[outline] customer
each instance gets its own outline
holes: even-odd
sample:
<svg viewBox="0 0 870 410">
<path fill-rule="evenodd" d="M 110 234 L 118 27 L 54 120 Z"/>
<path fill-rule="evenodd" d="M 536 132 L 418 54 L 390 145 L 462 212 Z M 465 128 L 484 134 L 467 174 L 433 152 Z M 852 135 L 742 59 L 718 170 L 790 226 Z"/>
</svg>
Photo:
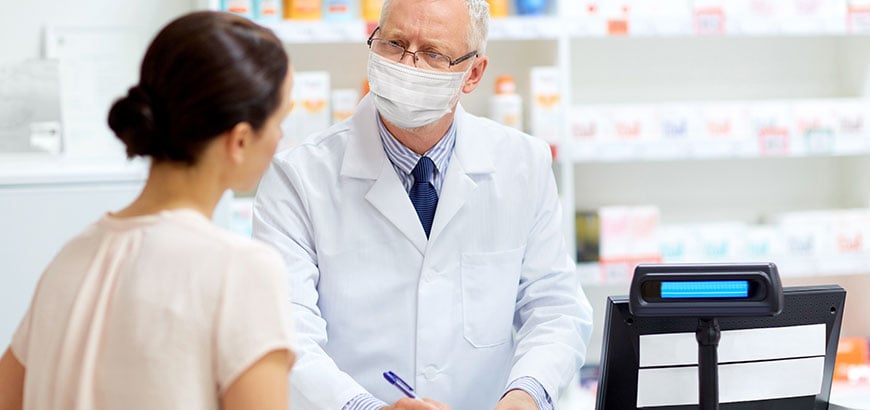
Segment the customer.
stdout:
<svg viewBox="0 0 870 410">
<path fill-rule="evenodd" d="M 297 323 L 299 361 L 290 379 L 294 409 L 377 409 L 403 396 L 381 376 L 392 370 L 423 395 L 460 410 L 550 409 L 583 362 L 591 329 L 591 308 L 581 289 L 564 241 L 563 220 L 551 165 L 550 148 L 542 141 L 463 111 L 458 96 L 476 89 L 489 62 L 485 54 L 488 13 L 486 0 L 386 0 L 378 27 L 371 35 L 368 71 L 371 93 L 363 99 L 353 117 L 322 132 L 295 149 L 278 154 L 258 189 L 254 211 L 254 236 L 276 245 L 288 263 Z M 386 408 L 436 408 L 439 404 L 405 400 Z"/>
<path fill-rule="evenodd" d="M 108 121 L 130 155 L 151 158 L 150 172 L 141 195 L 125 209 L 107 214 L 65 245 L 43 274 L 30 307 L 0 363 L 0 409 L 287 409 L 287 374 L 293 362 L 285 270 L 279 255 L 270 247 L 217 228 L 209 220 L 225 189 L 252 190 L 267 166 L 281 137 L 279 125 L 290 109 L 289 96 L 292 83 L 287 56 L 275 34 L 242 18 L 215 12 L 197 12 L 174 20 L 157 35 L 143 59 L 140 82 L 112 107 Z"/>
</svg>

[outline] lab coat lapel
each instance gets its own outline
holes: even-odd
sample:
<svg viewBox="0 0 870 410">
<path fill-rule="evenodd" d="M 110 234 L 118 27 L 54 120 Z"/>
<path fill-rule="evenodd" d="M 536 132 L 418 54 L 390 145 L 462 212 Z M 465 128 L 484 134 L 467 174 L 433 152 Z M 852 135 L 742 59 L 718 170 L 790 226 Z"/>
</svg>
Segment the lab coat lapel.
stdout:
<svg viewBox="0 0 870 410">
<path fill-rule="evenodd" d="M 438 203 L 429 240 L 434 241 L 478 188 L 478 184 L 472 176 L 482 174 L 491 174 L 494 170 L 491 148 L 480 143 L 481 139 L 474 137 L 484 129 L 478 125 L 478 119 L 466 113 L 461 105 L 457 105 L 455 118 L 457 129 L 456 141 L 451 159 L 446 172 L 441 194 Z"/>
<path fill-rule="evenodd" d="M 438 201 L 436 212 L 434 217 L 432 229 L 430 233 L 430 241 L 434 241 L 465 203 L 472 193 L 477 189 L 477 185 L 473 179 L 467 174 L 460 161 L 452 159 L 448 167 L 443 186 L 442 187 L 442 194 Z"/>
<path fill-rule="evenodd" d="M 427 238 L 409 197 L 384 151 L 379 135 L 375 117 L 376 113 L 370 96 L 366 96 L 360 103 L 356 112 L 351 120 L 349 138 L 343 158 L 341 176 L 350 178 L 374 180 L 373 184 L 365 196 L 366 200 L 404 235 L 411 241 L 421 254 L 425 251 Z"/>
<path fill-rule="evenodd" d="M 422 255 L 425 251 L 427 240 L 422 225 L 406 191 L 389 161 L 384 161 L 381 174 L 366 195 L 366 199 L 388 220 L 396 226 L 414 245 Z"/>
</svg>

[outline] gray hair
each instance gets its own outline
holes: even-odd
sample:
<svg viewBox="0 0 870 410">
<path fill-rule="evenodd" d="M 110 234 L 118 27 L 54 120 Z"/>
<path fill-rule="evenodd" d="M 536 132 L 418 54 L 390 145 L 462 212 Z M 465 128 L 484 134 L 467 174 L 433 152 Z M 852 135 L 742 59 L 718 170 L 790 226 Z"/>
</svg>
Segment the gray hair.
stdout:
<svg viewBox="0 0 870 410">
<path fill-rule="evenodd" d="M 490 14 L 488 0 L 463 0 L 467 7 L 470 18 L 470 23 L 467 42 L 470 49 L 476 49 L 480 55 L 484 55 L 486 50 L 489 18 Z M 379 25 L 383 25 L 383 20 L 389 7 L 394 0 L 383 0 L 382 12 L 379 21 Z"/>
</svg>

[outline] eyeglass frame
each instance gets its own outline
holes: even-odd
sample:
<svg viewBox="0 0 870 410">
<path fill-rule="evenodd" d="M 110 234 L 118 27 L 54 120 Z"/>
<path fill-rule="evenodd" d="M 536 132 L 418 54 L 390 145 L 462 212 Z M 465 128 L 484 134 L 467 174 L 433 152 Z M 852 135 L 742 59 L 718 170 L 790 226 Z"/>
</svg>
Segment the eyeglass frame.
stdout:
<svg viewBox="0 0 870 410">
<path fill-rule="evenodd" d="M 474 57 L 480 56 L 478 50 L 474 50 L 452 61 L 449 56 L 441 53 L 428 51 L 423 51 L 425 53 L 426 52 L 443 56 L 447 59 L 449 64 L 447 68 L 450 68 Z M 421 52 L 423 50 L 419 50 L 411 52 L 406 47 L 395 44 L 392 45 L 400 48 L 404 51 L 398 61 L 402 61 L 407 53 L 413 56 L 414 67 L 416 67 L 418 58 L 416 53 Z M 375 34 L 380 30 L 380 26 L 377 26 L 367 40 L 367 46 L 371 49 L 374 40 L 391 41 L 381 38 L 375 38 Z"/>
</svg>

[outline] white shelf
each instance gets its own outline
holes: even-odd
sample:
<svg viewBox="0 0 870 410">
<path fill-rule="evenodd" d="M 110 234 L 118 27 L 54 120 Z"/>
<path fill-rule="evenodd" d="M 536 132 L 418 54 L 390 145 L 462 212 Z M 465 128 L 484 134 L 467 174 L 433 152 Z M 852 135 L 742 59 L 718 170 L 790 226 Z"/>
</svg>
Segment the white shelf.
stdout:
<svg viewBox="0 0 870 410">
<path fill-rule="evenodd" d="M 570 142 L 560 149 L 560 153 L 570 162 L 583 163 L 692 160 L 725 159 L 832 157 L 870 155 L 870 146 L 837 148 L 836 146 L 829 149 L 819 150 L 804 150 L 799 152 L 777 153 L 766 154 L 759 151 L 759 144 L 755 138 L 745 138 L 726 141 L 705 139 L 661 140 L 634 142 Z"/>
<path fill-rule="evenodd" d="M 20 156 L 5 155 L 0 157 L 0 188 L 4 187 L 29 185 L 64 184 L 109 183 L 142 182 L 147 178 L 148 164 L 143 160 L 128 161 L 124 159 L 90 158 L 73 158 L 61 156 L 20 155 Z"/>
<path fill-rule="evenodd" d="M 672 16 L 668 17 L 652 17 L 623 19 L 620 24 L 628 28 L 626 32 L 612 32 L 611 23 L 621 20 L 611 20 L 595 17 L 579 17 L 569 25 L 570 35 L 575 38 L 600 37 L 681 37 L 692 36 L 696 37 L 713 36 L 740 37 L 773 36 L 812 36 L 855 35 L 866 34 L 866 31 L 858 30 L 850 32 L 845 18 L 830 18 L 819 20 L 800 18 L 789 18 L 771 19 L 745 18 L 735 19 L 729 23 L 728 29 L 720 32 L 698 32 L 691 16 Z"/>
</svg>

